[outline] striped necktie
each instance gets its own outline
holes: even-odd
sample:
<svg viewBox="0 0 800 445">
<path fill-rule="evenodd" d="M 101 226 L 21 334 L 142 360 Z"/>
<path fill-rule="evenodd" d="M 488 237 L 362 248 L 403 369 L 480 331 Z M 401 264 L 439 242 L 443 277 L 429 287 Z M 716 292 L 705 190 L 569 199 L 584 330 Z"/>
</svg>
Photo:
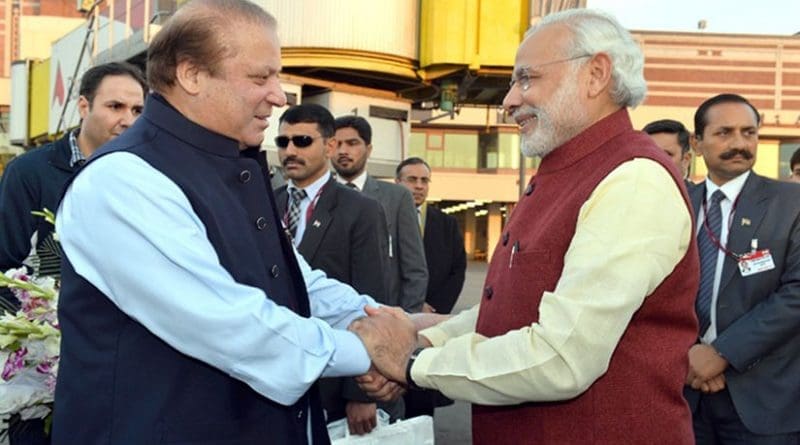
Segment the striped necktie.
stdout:
<svg viewBox="0 0 800 445">
<path fill-rule="evenodd" d="M 295 237 L 300 216 L 301 211 L 300 206 L 301 202 L 307 195 L 306 190 L 295 188 L 294 187 L 289 189 L 291 197 L 291 200 L 289 208 L 288 221 L 288 229 L 292 236 Z"/>
<path fill-rule="evenodd" d="M 700 265 L 701 277 L 696 302 L 696 310 L 700 326 L 700 336 L 702 337 L 710 326 L 714 283 L 719 248 L 718 243 L 720 242 L 722 217 L 720 203 L 725 197 L 721 190 L 717 190 L 712 195 L 710 205 L 706 207 L 705 223 L 698 233 L 698 246 L 700 257 Z M 716 244 L 709 235 L 709 230 L 717 241 Z"/>
</svg>

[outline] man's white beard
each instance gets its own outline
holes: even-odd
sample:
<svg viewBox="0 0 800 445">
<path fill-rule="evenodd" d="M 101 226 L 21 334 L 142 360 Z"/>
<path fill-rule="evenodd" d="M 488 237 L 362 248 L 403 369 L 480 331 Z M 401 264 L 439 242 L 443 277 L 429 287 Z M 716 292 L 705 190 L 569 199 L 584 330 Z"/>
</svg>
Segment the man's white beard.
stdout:
<svg viewBox="0 0 800 445">
<path fill-rule="evenodd" d="M 521 150 L 524 156 L 531 158 L 536 157 L 544 157 L 548 154 L 556 147 L 555 142 L 555 127 L 549 115 L 540 108 L 533 108 L 529 110 L 535 113 L 537 117 L 536 128 L 530 133 L 521 133 Z"/>
<path fill-rule="evenodd" d="M 549 102 L 541 107 L 524 106 L 518 112 L 526 114 L 532 113 L 537 116 L 536 127 L 529 133 L 521 133 L 521 152 L 527 157 L 544 157 L 583 130 L 587 119 L 587 113 L 583 106 L 578 99 L 577 76 L 577 70 L 575 70 L 561 84 L 551 98 Z"/>
</svg>

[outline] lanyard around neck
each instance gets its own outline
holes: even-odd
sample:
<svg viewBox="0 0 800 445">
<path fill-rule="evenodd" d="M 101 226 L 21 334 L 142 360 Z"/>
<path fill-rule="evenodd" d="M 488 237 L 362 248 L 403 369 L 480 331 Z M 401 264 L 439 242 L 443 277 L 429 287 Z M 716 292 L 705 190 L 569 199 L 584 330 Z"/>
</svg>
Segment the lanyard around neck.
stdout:
<svg viewBox="0 0 800 445">
<path fill-rule="evenodd" d="M 717 238 L 711 229 L 708 223 L 707 198 L 704 198 L 702 205 L 704 218 L 703 223 L 703 228 L 713 245 L 717 246 L 717 249 L 734 259 L 738 261 L 741 255 L 739 255 L 731 251 L 721 242 L 721 233 L 719 234 L 720 238 Z M 727 219 L 727 228 L 728 238 L 730 238 L 730 232 L 732 227 L 732 223 L 735 212 L 741 193 L 739 193 L 733 203 Z"/>
<path fill-rule="evenodd" d="M 305 220 L 306 224 L 310 220 L 316 205 L 319 199 L 322 192 L 327 184 L 326 183 L 318 190 L 311 202 L 307 208 L 305 214 Z M 287 200 L 287 206 L 283 216 L 283 221 L 285 226 L 288 227 L 288 220 L 290 203 Z M 289 196 L 289 200 L 291 200 L 291 193 L 288 193 L 288 187 L 287 192 Z"/>
</svg>

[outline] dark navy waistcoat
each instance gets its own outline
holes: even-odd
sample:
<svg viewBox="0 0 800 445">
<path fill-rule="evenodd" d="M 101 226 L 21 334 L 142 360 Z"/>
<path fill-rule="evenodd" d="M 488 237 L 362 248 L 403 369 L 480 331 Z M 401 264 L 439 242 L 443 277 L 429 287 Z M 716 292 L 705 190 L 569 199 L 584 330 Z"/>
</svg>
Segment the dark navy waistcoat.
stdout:
<svg viewBox="0 0 800 445">
<path fill-rule="evenodd" d="M 105 295 L 75 272 L 66 254 L 63 263 L 59 316 L 63 337 L 54 415 L 53 445 L 77 444 L 134 445 L 168 443 L 246 445 L 307 443 L 308 406 L 312 411 L 314 444 L 328 443 L 315 386 L 293 406 L 283 406 L 255 392 L 248 385 L 207 364 L 178 352 L 117 308 Z M 159 95 L 148 97 L 143 115 L 128 131 L 100 149 L 92 159 L 117 151 L 129 152 L 145 160 L 179 186 L 206 227 L 208 237 L 215 249 L 222 265 L 237 282 L 260 288 L 274 301 L 307 318 L 310 309 L 304 281 L 277 214 L 264 155 L 253 149 L 240 151 L 237 142 L 207 130 L 184 118 Z"/>
</svg>

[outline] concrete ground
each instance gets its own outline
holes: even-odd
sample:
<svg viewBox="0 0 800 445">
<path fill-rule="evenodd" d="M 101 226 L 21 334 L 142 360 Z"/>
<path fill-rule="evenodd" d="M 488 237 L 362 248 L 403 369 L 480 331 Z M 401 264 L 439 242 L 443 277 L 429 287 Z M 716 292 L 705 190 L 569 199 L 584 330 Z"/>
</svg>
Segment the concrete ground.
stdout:
<svg viewBox="0 0 800 445">
<path fill-rule="evenodd" d="M 437 445 L 460 445 L 471 444 L 470 403 L 456 401 L 454 405 L 436 409 L 434 416 L 435 439 Z M 481 291 L 486 273 L 487 263 L 471 261 L 468 263 L 464 287 L 457 303 L 454 309 L 454 313 L 472 307 L 480 301 Z"/>
</svg>

